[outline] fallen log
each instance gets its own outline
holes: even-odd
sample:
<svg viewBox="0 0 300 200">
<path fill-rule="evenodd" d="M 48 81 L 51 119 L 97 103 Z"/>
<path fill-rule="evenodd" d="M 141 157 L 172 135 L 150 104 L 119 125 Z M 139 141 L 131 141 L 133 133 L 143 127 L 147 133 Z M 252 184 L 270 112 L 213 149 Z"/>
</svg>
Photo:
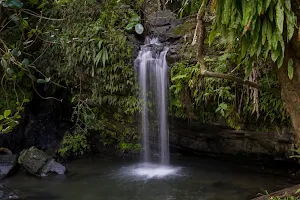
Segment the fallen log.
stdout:
<svg viewBox="0 0 300 200">
<path fill-rule="evenodd" d="M 281 199 L 287 197 L 293 196 L 296 197 L 295 200 L 300 198 L 300 193 L 297 193 L 296 195 L 297 189 L 298 191 L 300 187 L 300 183 L 299 185 L 296 185 L 292 187 L 283 189 L 270 194 L 261 196 L 253 199 L 251 200 L 269 200 L 273 198 L 271 197 L 276 197 Z"/>
</svg>

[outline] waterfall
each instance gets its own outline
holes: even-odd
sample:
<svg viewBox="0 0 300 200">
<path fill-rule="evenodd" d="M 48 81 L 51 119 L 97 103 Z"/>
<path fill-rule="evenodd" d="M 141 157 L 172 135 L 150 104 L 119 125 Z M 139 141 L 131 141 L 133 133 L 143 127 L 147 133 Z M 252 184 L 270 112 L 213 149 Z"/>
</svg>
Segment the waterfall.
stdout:
<svg viewBox="0 0 300 200">
<path fill-rule="evenodd" d="M 135 66 L 138 72 L 139 78 L 139 82 L 141 90 L 140 95 L 142 102 L 141 130 L 143 137 L 142 136 L 143 151 L 143 161 L 147 163 L 151 161 L 150 156 L 153 151 L 150 142 L 150 138 L 154 137 L 158 138 L 157 143 L 158 152 L 161 164 L 165 165 L 169 164 L 169 134 L 167 120 L 167 108 L 168 74 L 168 66 L 166 60 L 166 56 L 168 48 L 163 46 L 156 38 L 152 39 L 147 38 L 144 46 L 143 45 L 135 62 Z M 152 127 L 155 121 L 157 125 L 157 131 Z M 155 105 L 155 107 L 151 107 L 151 105 Z"/>
</svg>

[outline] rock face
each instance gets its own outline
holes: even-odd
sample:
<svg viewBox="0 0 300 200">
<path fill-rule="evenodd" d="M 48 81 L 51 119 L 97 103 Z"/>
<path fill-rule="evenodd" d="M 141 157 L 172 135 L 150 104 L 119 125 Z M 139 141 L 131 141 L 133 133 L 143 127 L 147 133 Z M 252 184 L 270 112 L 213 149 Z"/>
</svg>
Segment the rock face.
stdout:
<svg viewBox="0 0 300 200">
<path fill-rule="evenodd" d="M 49 156 L 44 152 L 35 148 L 36 147 L 31 147 L 30 149 L 24 150 L 21 154 L 19 158 L 19 162 L 26 170 L 32 174 L 39 176 L 43 176 L 48 174 L 47 173 L 51 172 L 59 174 L 65 174 L 66 170 L 66 168 L 62 165 Z"/>
<path fill-rule="evenodd" d="M 1 179 L 10 175 L 11 175 L 17 171 L 16 169 L 17 167 L 17 156 L 15 155 L 9 154 L 7 155 L 0 155 L 0 179 Z"/>
<path fill-rule="evenodd" d="M 194 49 L 190 46 L 185 50 L 186 45 L 185 44 L 191 40 L 193 36 L 194 30 L 196 26 L 196 19 L 194 16 L 182 19 L 178 18 L 175 13 L 170 10 L 160 10 L 158 11 L 154 11 L 151 13 L 148 12 L 146 16 L 145 26 L 147 31 L 147 35 L 151 37 L 157 37 L 160 42 L 164 43 L 164 45 L 169 47 L 169 50 L 167 54 L 167 61 L 170 67 L 174 63 L 183 60 L 196 60 L 195 56 L 196 56 Z"/>
<path fill-rule="evenodd" d="M 170 128 L 170 143 L 172 146 L 182 150 L 197 154 L 225 155 L 232 156 L 242 155 L 245 159 L 249 158 L 249 159 L 253 158 L 256 160 L 262 160 L 267 157 L 273 160 L 287 160 L 289 156 L 288 153 L 293 148 L 294 138 L 288 134 L 269 133 L 263 132 L 239 131 L 224 128 L 224 127 L 208 125 L 200 125 L 196 127 L 181 126 L 176 123 L 177 125 Z"/>
</svg>

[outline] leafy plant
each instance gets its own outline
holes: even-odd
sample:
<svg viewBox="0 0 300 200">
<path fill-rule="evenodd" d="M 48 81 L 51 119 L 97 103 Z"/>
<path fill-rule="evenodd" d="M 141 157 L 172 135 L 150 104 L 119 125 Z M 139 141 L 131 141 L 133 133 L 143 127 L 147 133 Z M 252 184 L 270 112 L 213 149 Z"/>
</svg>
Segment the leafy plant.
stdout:
<svg viewBox="0 0 300 200">
<path fill-rule="evenodd" d="M 58 152 L 62 157 L 65 157 L 73 155 L 76 156 L 82 156 L 88 149 L 88 147 L 86 137 L 84 132 L 78 131 L 76 131 L 72 134 L 67 132 L 64 137 L 62 142 L 61 147 Z"/>
<path fill-rule="evenodd" d="M 216 0 L 211 6 L 216 15 L 214 25 L 209 36 L 209 43 L 211 43 L 218 33 L 225 37 L 233 38 L 233 41 L 239 41 L 239 47 L 240 51 L 239 60 L 241 61 L 245 59 L 256 59 L 257 56 L 264 55 L 265 60 L 271 53 L 271 58 L 273 62 L 277 62 L 278 67 L 281 67 L 283 62 L 285 49 L 285 42 L 290 41 L 294 33 L 296 22 L 296 18 L 294 13 L 291 8 L 291 0 L 268 0 L 265 4 L 263 0 L 246 1 L 248 0 L 239 1 L 223 0 Z M 229 43 L 228 48 L 233 48 L 232 44 Z M 291 75 L 291 67 L 290 69 L 290 77 Z"/>
<path fill-rule="evenodd" d="M 139 17 L 136 13 L 132 13 L 132 15 L 129 21 L 129 22 L 125 28 L 128 31 L 132 31 L 134 29 L 136 33 L 140 35 L 144 32 L 144 28 L 142 24 L 141 25 L 141 20 L 140 15 Z"/>
</svg>

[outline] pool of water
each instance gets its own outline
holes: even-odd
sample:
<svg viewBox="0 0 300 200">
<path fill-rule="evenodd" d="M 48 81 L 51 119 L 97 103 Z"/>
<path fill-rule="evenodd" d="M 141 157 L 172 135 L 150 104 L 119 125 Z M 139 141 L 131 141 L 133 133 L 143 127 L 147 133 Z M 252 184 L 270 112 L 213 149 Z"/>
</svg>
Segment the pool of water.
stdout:
<svg viewBox="0 0 300 200">
<path fill-rule="evenodd" d="M 20 172 L 16 175 L 3 181 L 13 188 L 19 190 L 21 195 L 30 200 L 243 200 L 250 199 L 260 193 L 264 193 L 264 190 L 272 191 L 290 186 L 286 181 L 288 178 L 273 175 L 260 170 L 210 159 L 198 157 L 171 158 L 172 167 L 168 166 L 160 166 L 148 164 L 140 164 L 136 161 L 127 159 L 105 159 L 97 157 L 85 158 L 87 159 L 73 161 L 66 164 L 69 172 L 67 175 L 52 175 L 42 178 L 37 178 L 29 175 L 24 172 Z"/>
</svg>

